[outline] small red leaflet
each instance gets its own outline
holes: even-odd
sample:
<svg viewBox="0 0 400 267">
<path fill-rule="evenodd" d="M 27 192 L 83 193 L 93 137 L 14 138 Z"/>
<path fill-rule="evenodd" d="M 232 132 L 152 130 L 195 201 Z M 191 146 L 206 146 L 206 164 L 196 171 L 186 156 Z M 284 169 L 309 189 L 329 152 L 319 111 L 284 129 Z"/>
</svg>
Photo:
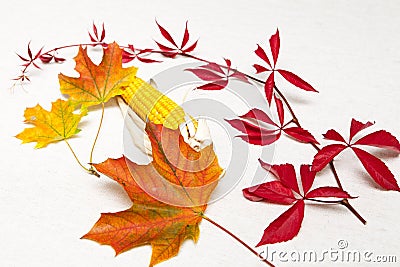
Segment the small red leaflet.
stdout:
<svg viewBox="0 0 400 267">
<path fill-rule="evenodd" d="M 235 70 L 231 69 L 231 61 L 228 59 L 224 59 L 226 65 L 224 66 L 218 64 L 213 62 L 210 62 L 204 65 L 200 66 L 196 68 L 190 68 L 185 70 L 191 72 L 195 75 L 202 80 L 207 82 L 209 82 L 201 86 L 197 87 L 197 89 L 208 90 L 220 90 L 225 88 L 228 84 L 229 80 L 233 78 L 239 80 L 243 82 L 249 83 L 247 77 L 242 73 Z"/>
<path fill-rule="evenodd" d="M 326 203 L 340 203 L 342 199 L 352 198 L 348 193 L 337 187 L 320 187 L 310 191 L 317 172 L 312 171 L 310 165 L 302 165 L 300 169 L 301 179 L 301 190 L 296 177 L 295 169 L 292 164 L 272 165 L 259 160 L 262 167 L 271 173 L 271 174 L 279 180 L 269 182 L 243 189 L 243 193 L 244 197 L 251 201 L 264 201 L 286 205 L 292 205 L 291 207 L 272 222 L 269 225 L 264 231 L 263 235 L 257 246 L 288 241 L 294 238 L 299 233 L 304 215 L 305 200 L 323 202 L 325 201 L 317 198 L 335 198 L 340 200 L 334 201 L 326 201 Z"/>
<path fill-rule="evenodd" d="M 187 45 L 190 37 L 188 27 L 188 21 L 186 21 L 185 29 L 183 38 L 180 46 L 179 47 L 173 38 L 167 30 L 156 21 L 156 23 L 158 27 L 160 32 L 166 41 L 167 41 L 174 47 L 171 47 L 164 45 L 159 42 L 155 41 L 157 45 L 163 52 L 162 54 L 167 57 L 173 58 L 180 53 L 184 53 L 183 54 L 192 52 L 196 47 L 198 42 L 198 40 L 197 40 L 190 45 Z"/>
<path fill-rule="evenodd" d="M 333 141 L 339 142 L 342 144 L 331 144 L 324 147 L 314 156 L 312 171 L 320 171 L 334 159 L 338 155 L 344 150 L 349 147 L 351 148 L 373 180 L 384 189 L 400 191 L 400 189 L 394 176 L 383 161 L 366 151 L 357 147 L 360 146 L 369 146 L 391 150 L 397 153 L 400 153 L 400 143 L 392 134 L 384 130 L 379 130 L 366 135 L 354 142 L 354 137 L 359 133 L 365 129 L 372 126 L 374 123 L 369 122 L 363 123 L 353 119 L 352 120 L 350 128 L 349 142 L 346 142 L 343 136 L 333 129 L 329 130 L 324 134 L 324 138 Z"/>
<path fill-rule="evenodd" d="M 282 101 L 278 97 L 274 97 L 275 101 L 278 119 L 279 119 L 279 123 L 274 122 L 270 117 L 270 116 L 263 111 L 258 109 L 253 109 L 244 115 L 238 117 L 241 119 L 226 120 L 231 126 L 245 134 L 237 136 L 251 144 L 264 146 L 269 145 L 278 140 L 283 132 L 291 138 L 299 142 L 319 144 L 317 140 L 306 130 L 300 127 L 290 127 L 291 121 L 285 124 L 284 115 L 284 109 Z"/>
<path fill-rule="evenodd" d="M 257 44 L 257 49 L 254 51 L 257 56 L 265 62 L 268 66 L 264 66 L 257 64 L 252 65 L 255 69 L 257 74 L 269 71 L 271 72 L 266 81 L 264 86 L 265 94 L 269 104 L 271 104 L 274 92 L 275 82 L 275 77 L 274 73 L 276 71 L 285 79 L 292 84 L 299 88 L 304 90 L 309 91 L 317 92 L 310 84 L 305 81 L 295 74 L 289 71 L 280 69 L 276 69 L 276 65 L 279 54 L 280 46 L 280 41 L 279 30 L 277 29 L 276 33 L 270 37 L 269 41 L 271 54 L 272 54 L 273 64 L 271 62 L 268 56 L 265 51 L 261 46 Z"/>
</svg>

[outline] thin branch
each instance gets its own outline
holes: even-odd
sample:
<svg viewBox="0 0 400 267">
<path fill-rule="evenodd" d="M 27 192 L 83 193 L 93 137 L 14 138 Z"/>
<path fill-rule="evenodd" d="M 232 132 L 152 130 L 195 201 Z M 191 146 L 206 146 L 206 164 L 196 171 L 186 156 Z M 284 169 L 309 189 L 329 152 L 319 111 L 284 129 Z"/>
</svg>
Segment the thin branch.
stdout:
<svg viewBox="0 0 400 267">
<path fill-rule="evenodd" d="M 103 101 L 102 105 L 102 109 L 100 121 L 98 129 L 92 146 L 90 154 L 90 158 L 89 161 L 91 165 L 93 162 L 93 155 L 96 143 L 99 136 L 99 135 L 102 125 L 104 117 L 105 105 Z M 94 170 L 93 166 L 91 166 L 90 170 Z"/>
<path fill-rule="evenodd" d="M 258 257 L 261 261 L 272 267 L 274 267 L 274 265 L 266 259 L 262 258 L 260 255 L 260 254 L 247 244 L 234 234 L 228 230 L 224 227 L 214 221 L 208 217 L 203 214 L 202 213 L 202 218 L 206 220 L 215 226 L 229 235 L 237 241 L 252 253 Z"/>
<path fill-rule="evenodd" d="M 77 162 L 83 169 L 89 173 L 98 177 L 100 177 L 100 175 L 93 169 L 92 168 L 90 169 L 84 166 L 80 161 L 73 149 L 67 140 L 64 140 L 64 142 L 65 142 L 72 153 L 74 157 Z"/>
</svg>

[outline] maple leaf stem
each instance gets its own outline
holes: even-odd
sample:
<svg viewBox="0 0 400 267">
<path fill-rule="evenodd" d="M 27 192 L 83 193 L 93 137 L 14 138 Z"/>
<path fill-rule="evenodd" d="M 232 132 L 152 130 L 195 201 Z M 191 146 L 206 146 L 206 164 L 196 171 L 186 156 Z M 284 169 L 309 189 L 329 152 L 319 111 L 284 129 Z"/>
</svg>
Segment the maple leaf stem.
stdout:
<svg viewBox="0 0 400 267">
<path fill-rule="evenodd" d="M 77 162 L 83 169 L 89 173 L 98 177 L 100 177 L 99 173 L 97 173 L 94 169 L 90 168 L 90 169 L 86 167 L 82 164 L 74 151 L 72 147 L 67 140 L 64 140 L 64 142 L 65 142 L 72 153 L 74 157 Z"/>
<path fill-rule="evenodd" d="M 90 159 L 89 161 L 91 165 L 93 162 L 93 155 L 96 143 L 99 136 L 99 135 L 102 125 L 104 117 L 105 107 L 104 101 L 102 104 L 101 102 L 102 107 L 101 116 L 98 129 L 92 146 L 90 154 Z M 90 168 L 91 171 L 94 171 L 94 169 L 92 165 Z"/>
<path fill-rule="evenodd" d="M 274 265 L 266 259 L 262 258 L 258 252 L 256 251 L 242 240 L 230 231 L 216 222 L 205 215 L 201 213 L 201 217 L 205 220 L 209 222 L 224 232 L 229 235 L 237 241 L 252 253 L 258 257 L 261 261 L 272 267 L 274 267 Z"/>
</svg>

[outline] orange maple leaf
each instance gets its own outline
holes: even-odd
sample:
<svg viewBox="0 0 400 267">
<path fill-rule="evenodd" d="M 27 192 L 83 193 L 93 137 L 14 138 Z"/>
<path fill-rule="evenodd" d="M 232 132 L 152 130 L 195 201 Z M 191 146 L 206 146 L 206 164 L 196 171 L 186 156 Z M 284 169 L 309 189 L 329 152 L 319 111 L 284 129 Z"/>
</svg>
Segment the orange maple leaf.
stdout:
<svg viewBox="0 0 400 267">
<path fill-rule="evenodd" d="M 81 75 L 77 78 L 59 74 L 59 80 L 61 93 L 69 95 L 71 100 L 76 104 L 81 104 L 83 108 L 104 103 L 113 97 L 124 93 L 123 87 L 129 85 L 129 83 L 135 80 L 135 76 L 137 71 L 137 67 L 122 68 L 122 50 L 115 41 L 104 50 L 104 54 L 101 63 L 98 65 L 94 64 L 87 54 L 87 48 L 80 47 L 78 54 L 75 58 L 76 64 L 75 70 Z"/>
<path fill-rule="evenodd" d="M 152 245 L 152 254 L 150 267 L 177 255 L 180 247 L 184 240 L 191 239 L 196 242 L 199 235 L 199 224 L 206 208 L 206 204 L 217 183 L 222 171 L 211 145 L 198 152 L 185 143 L 179 131 L 164 128 L 160 125 L 148 123 L 146 129 L 151 141 L 153 154 L 153 162 L 147 165 L 139 165 L 130 161 L 124 157 L 117 159 L 109 159 L 102 163 L 94 165 L 98 171 L 112 178 L 122 185 L 133 203 L 132 207 L 127 210 L 115 213 L 104 213 L 93 227 L 83 238 L 92 240 L 102 244 L 110 245 L 119 254 L 135 247 L 146 245 Z"/>
</svg>

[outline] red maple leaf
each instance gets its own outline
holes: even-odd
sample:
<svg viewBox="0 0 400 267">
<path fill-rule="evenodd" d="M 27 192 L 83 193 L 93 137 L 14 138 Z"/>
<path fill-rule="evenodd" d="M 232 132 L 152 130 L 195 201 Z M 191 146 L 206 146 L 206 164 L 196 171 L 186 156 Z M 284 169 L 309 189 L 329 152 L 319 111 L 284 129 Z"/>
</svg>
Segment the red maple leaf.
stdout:
<svg viewBox="0 0 400 267">
<path fill-rule="evenodd" d="M 384 130 L 379 130 L 366 135 L 354 142 L 354 138 L 358 133 L 374 124 L 370 122 L 363 123 L 353 119 L 351 123 L 349 139 L 347 143 L 344 137 L 336 131 L 332 129 L 327 131 L 324 135 L 325 139 L 338 142 L 341 144 L 331 144 L 324 147 L 314 156 L 312 167 L 314 171 L 320 171 L 345 149 L 351 148 L 374 181 L 383 188 L 389 190 L 395 190 L 400 191 L 400 189 L 394 176 L 384 162 L 375 156 L 364 150 L 359 148 L 359 146 L 369 146 L 391 150 L 400 154 L 400 142 L 391 134 Z"/>
<path fill-rule="evenodd" d="M 256 69 L 256 73 L 271 72 L 266 81 L 264 86 L 265 94 L 269 104 L 271 104 L 274 92 L 275 82 L 275 71 L 279 73 L 282 77 L 295 86 L 307 91 L 312 91 L 317 92 L 310 84 L 305 81 L 295 74 L 289 71 L 281 69 L 276 69 L 276 65 L 279 54 L 280 47 L 280 43 L 279 30 L 277 29 L 276 33 L 270 37 L 269 41 L 270 47 L 271 52 L 273 60 L 272 65 L 268 56 L 263 48 L 259 45 L 257 45 L 257 48 L 254 53 L 268 65 L 264 66 L 257 64 L 252 65 Z"/>
</svg>

